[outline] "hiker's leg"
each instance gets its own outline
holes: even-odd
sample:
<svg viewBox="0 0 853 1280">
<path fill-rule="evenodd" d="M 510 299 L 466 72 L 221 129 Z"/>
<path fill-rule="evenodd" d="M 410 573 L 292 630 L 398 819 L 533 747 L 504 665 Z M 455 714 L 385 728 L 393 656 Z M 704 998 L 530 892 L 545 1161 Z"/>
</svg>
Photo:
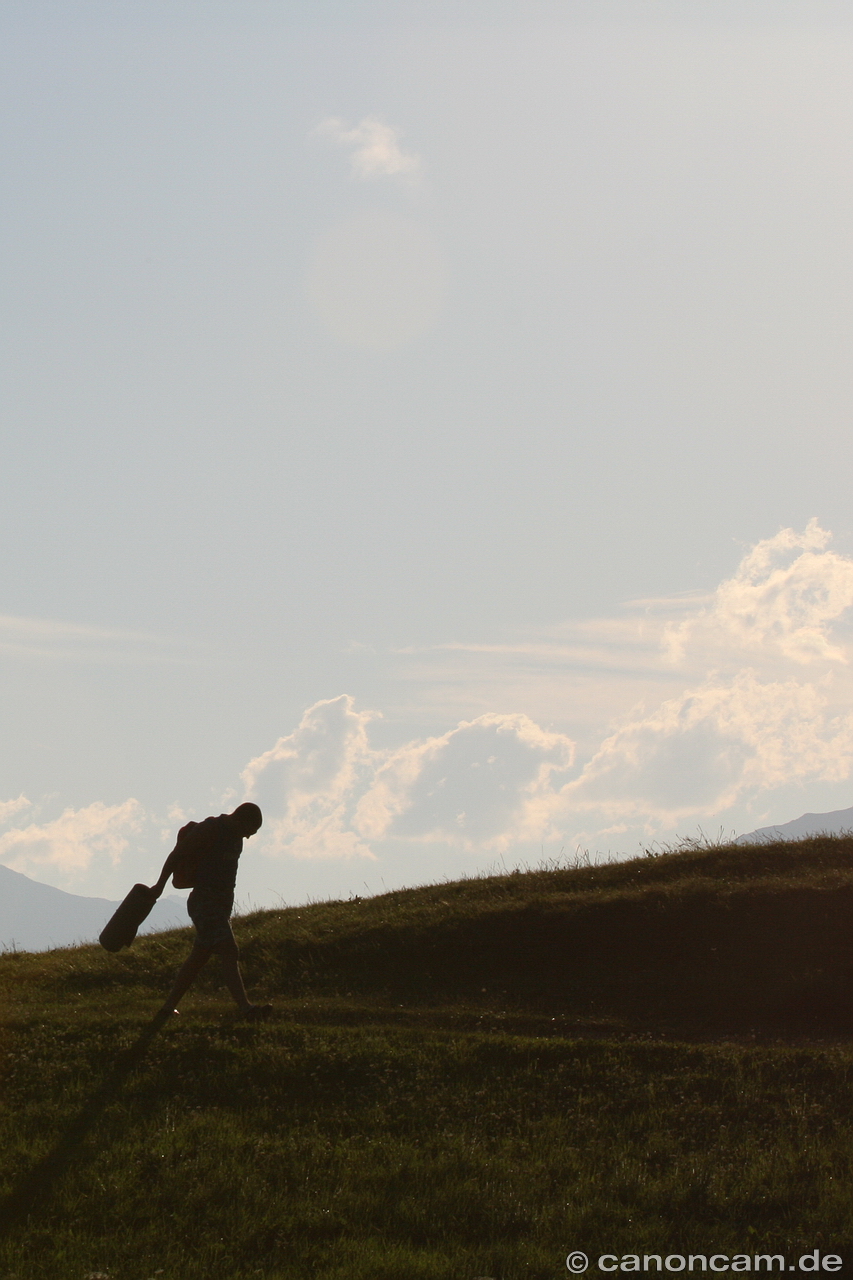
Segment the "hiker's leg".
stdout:
<svg viewBox="0 0 853 1280">
<path fill-rule="evenodd" d="M 248 998 L 242 978 L 239 966 L 239 951 L 235 940 L 232 935 L 229 939 L 224 939 L 213 948 L 220 957 L 224 981 L 230 993 L 241 1010 L 245 1012 L 254 1007 Z"/>
<path fill-rule="evenodd" d="M 165 1003 L 164 1008 L 175 1009 L 179 1001 L 206 963 L 212 953 L 212 948 L 200 946 L 197 942 L 193 947 L 188 957 L 176 975 L 172 989 Z"/>
</svg>

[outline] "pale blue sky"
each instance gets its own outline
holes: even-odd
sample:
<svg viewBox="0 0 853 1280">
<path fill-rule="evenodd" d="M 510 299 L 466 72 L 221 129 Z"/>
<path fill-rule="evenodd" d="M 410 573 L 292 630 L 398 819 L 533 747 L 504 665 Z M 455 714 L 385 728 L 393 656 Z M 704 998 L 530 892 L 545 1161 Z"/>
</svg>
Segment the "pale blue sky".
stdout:
<svg viewBox="0 0 853 1280">
<path fill-rule="evenodd" d="M 240 887 L 257 902 L 364 891 L 575 849 L 633 854 L 642 842 L 705 830 L 740 830 L 853 803 L 853 685 L 846 673 L 853 536 L 850 497 L 853 307 L 853 29 L 842 6 L 816 4 L 256 3 L 34 3 L 0 7 L 2 324 L 0 516 L 5 540 L 0 657 L 5 726 L 0 753 L 0 860 L 63 889 L 113 896 L 153 872 L 179 817 L 216 811 L 253 785 L 269 811 L 265 851 L 247 858 Z"/>
</svg>

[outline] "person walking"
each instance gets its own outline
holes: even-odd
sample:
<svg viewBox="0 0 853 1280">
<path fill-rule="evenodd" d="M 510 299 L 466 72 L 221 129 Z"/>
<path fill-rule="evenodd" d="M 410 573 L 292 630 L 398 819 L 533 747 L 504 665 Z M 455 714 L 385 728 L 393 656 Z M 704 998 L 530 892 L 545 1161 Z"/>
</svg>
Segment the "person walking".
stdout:
<svg viewBox="0 0 853 1280">
<path fill-rule="evenodd" d="M 189 823 L 179 832 L 176 845 L 165 861 L 159 880 L 150 890 L 158 898 L 171 874 L 176 888 L 193 886 L 187 902 L 187 909 L 197 933 L 191 952 L 177 973 L 166 1001 L 156 1016 L 158 1020 L 165 1020 L 177 1014 L 179 1001 L 212 955 L 216 953 L 220 958 L 224 980 L 242 1015 L 251 1020 L 264 1019 L 271 1011 L 273 1006 L 253 1004 L 247 996 L 239 966 L 239 952 L 230 923 L 238 865 L 244 841 L 256 833 L 262 825 L 262 812 L 255 803 L 247 802 L 238 806 L 233 813 L 210 817 L 199 823 Z"/>
</svg>

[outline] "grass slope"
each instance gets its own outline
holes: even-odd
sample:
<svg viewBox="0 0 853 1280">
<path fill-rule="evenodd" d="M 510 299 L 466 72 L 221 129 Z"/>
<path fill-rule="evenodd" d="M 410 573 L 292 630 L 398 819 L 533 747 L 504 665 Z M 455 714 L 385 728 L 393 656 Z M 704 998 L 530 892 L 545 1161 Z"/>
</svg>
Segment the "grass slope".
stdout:
<svg viewBox="0 0 853 1280">
<path fill-rule="evenodd" d="M 185 930 L 141 940 L 118 958 L 93 948 L 1 957 L 0 1276 L 185 1280 L 320 1277 L 324 1280 L 542 1279 L 566 1274 L 566 1254 L 781 1254 L 788 1264 L 812 1249 L 846 1255 L 853 1275 L 853 1054 L 849 1044 L 853 839 L 825 838 L 790 844 L 693 850 L 600 867 L 543 870 L 254 915 L 237 922 L 246 973 L 255 996 L 275 1001 L 277 1017 L 260 1027 L 236 1023 L 212 972 L 187 996 L 182 1017 L 157 1034 L 149 1022 L 190 939 Z"/>
</svg>

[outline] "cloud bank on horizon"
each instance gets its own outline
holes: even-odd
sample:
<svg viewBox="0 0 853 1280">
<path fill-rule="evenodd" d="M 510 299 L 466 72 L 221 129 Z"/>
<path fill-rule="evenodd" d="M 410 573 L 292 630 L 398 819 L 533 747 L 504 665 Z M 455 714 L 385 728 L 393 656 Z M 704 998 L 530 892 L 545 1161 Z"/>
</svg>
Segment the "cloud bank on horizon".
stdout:
<svg viewBox="0 0 853 1280">
<path fill-rule="evenodd" d="M 381 713 L 358 705 L 345 693 L 308 707 L 297 727 L 250 761 L 224 803 L 254 798 L 266 813 L 258 845 L 268 860 L 360 860 L 391 865 L 401 851 L 443 847 L 475 861 L 558 844 L 604 851 L 632 836 L 650 842 L 736 818 L 739 805 L 761 806 L 780 787 L 816 780 L 844 782 L 853 771 L 853 640 L 846 615 L 853 602 L 853 559 L 829 550 L 830 534 L 813 519 L 802 532 L 785 529 L 748 550 L 735 572 L 711 596 L 636 603 L 631 617 L 577 627 L 588 667 L 595 657 L 604 670 L 610 655 L 642 634 L 642 664 L 678 690 L 672 696 L 624 707 L 589 750 L 518 711 L 492 711 L 458 722 L 444 732 L 391 747 L 376 745 L 370 733 Z M 0 803 L 0 860 L 12 868 L 82 893 L 106 867 L 121 867 L 157 819 L 132 798 L 112 806 L 97 802 L 46 821 L 36 820 L 36 807 L 22 796 Z M 558 641 L 504 647 L 549 658 L 549 647 L 566 657 L 565 635 Z M 186 819 L 175 809 L 169 821 Z"/>
</svg>

